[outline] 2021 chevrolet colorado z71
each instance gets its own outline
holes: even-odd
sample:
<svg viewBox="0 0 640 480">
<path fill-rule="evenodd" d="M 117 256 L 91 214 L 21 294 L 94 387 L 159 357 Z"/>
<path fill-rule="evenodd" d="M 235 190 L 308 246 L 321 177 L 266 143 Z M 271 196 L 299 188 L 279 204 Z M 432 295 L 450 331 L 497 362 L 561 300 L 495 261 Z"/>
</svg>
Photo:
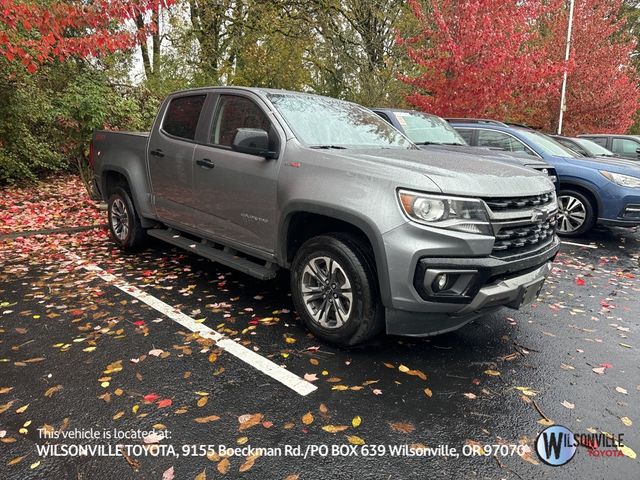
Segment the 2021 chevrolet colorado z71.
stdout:
<svg viewBox="0 0 640 480">
<path fill-rule="evenodd" d="M 137 248 L 147 234 L 263 280 L 273 278 L 279 268 L 289 269 L 293 302 L 303 323 L 320 339 L 342 345 L 358 344 L 385 329 L 390 334 L 424 336 L 450 331 L 502 306 L 517 308 L 537 298 L 560 244 L 555 234 L 557 204 L 554 187 L 549 178 L 532 170 L 456 152 L 425 152 L 371 111 L 356 104 L 310 94 L 255 88 L 213 87 L 170 94 L 161 107 L 150 134 L 95 131 L 91 149 L 97 184 L 108 205 L 109 225 L 113 239 L 124 249 Z"/>
</svg>

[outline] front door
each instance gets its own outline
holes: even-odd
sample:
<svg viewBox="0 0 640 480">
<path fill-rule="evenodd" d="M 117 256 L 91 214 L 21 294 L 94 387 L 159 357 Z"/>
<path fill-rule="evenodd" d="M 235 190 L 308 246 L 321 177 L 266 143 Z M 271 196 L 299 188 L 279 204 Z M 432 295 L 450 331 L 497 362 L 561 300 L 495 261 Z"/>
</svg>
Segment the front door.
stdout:
<svg viewBox="0 0 640 480">
<path fill-rule="evenodd" d="M 277 178 L 280 160 L 233 151 L 231 147 L 238 128 L 262 129 L 270 134 L 270 150 L 278 152 L 280 144 L 279 134 L 268 116 L 255 99 L 239 94 L 219 95 L 212 119 L 207 145 L 196 145 L 194 156 L 194 207 L 202 212 L 199 228 L 213 238 L 226 239 L 270 253 L 275 251 L 277 223 L 276 210 Z"/>
</svg>

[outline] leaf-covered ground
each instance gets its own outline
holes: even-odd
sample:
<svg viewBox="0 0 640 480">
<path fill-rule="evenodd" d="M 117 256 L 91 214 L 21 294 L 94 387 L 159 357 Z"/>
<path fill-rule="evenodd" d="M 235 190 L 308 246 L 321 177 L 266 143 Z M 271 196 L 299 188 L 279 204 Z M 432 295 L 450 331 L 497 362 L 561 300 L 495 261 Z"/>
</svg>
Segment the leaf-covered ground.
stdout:
<svg viewBox="0 0 640 480">
<path fill-rule="evenodd" d="M 0 470 L 2 478 L 22 479 L 65 478 L 179 479 L 236 478 L 285 479 L 426 478 L 630 478 L 639 471 L 640 363 L 639 347 L 640 271 L 638 260 L 640 234 L 625 230 L 602 230 L 578 241 L 598 248 L 564 245 L 540 301 L 519 312 L 506 310 L 450 334 L 423 340 L 381 336 L 373 344 L 347 351 L 324 346 L 299 326 L 292 308 L 285 274 L 272 282 L 260 282 L 158 242 L 138 254 L 124 254 L 114 248 L 103 228 L 68 234 L 14 236 L 16 232 L 105 223 L 105 214 L 87 199 L 76 179 L 60 178 L 35 190 L 4 190 L 1 202 L 15 214 L 0 210 L 0 231 L 12 233 L 0 238 Z M 35 444 L 45 444 L 39 432 L 58 433 L 90 428 L 127 431 L 156 429 L 171 435 L 110 442 L 142 444 L 151 452 L 163 445 L 184 446 L 213 445 L 267 447 L 290 445 L 387 446 L 386 454 L 374 457 L 352 456 L 275 457 L 251 455 L 56 457 L 37 455 Z M 82 268 L 70 253 L 99 266 L 314 383 L 319 389 L 305 398 L 300 396 L 199 337 Z M 548 468 L 531 449 L 538 433 L 551 422 L 582 432 L 624 433 L 623 457 L 591 458 L 583 445 L 567 467 Z M 389 446 L 437 447 L 512 443 L 529 447 L 520 455 L 500 456 L 416 458 L 390 455 Z M 23 211 L 48 212 L 66 198 L 76 208 L 54 218 L 34 219 Z M 105 441 L 67 439 L 48 442 L 97 444 Z"/>
</svg>

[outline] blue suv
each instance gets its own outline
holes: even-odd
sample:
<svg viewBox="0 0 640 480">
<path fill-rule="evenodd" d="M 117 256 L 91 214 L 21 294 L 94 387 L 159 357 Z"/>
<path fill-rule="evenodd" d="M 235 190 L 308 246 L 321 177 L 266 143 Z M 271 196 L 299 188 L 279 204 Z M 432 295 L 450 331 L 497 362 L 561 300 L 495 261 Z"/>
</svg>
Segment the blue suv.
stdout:
<svg viewBox="0 0 640 480">
<path fill-rule="evenodd" d="M 585 158 L 566 148 L 548 136 L 527 127 L 490 120 L 476 119 L 447 119 L 450 123 L 470 145 L 500 149 L 509 152 L 525 153 L 544 160 L 555 168 L 558 176 L 558 201 L 559 205 L 558 234 L 569 237 L 582 235 L 588 231 L 596 224 L 627 227 L 640 225 L 640 167 L 637 162 L 622 159 L 606 158 Z"/>
</svg>

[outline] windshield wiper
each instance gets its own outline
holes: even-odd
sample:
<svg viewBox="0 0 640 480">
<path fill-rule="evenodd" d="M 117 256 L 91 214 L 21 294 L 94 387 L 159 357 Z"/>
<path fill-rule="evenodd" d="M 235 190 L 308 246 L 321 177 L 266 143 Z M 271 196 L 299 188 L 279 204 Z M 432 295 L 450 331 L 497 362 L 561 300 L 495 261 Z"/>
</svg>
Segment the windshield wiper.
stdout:
<svg viewBox="0 0 640 480">
<path fill-rule="evenodd" d="M 313 145 L 308 148 L 319 149 L 347 149 L 347 147 L 336 145 Z"/>
</svg>

